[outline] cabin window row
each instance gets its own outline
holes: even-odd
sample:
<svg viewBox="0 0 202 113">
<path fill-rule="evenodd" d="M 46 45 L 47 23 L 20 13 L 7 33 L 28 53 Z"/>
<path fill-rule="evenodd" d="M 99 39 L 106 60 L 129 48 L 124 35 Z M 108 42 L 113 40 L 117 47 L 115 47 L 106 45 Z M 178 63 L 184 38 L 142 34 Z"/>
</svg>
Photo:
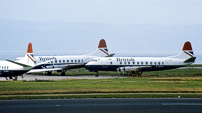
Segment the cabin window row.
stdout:
<svg viewBox="0 0 202 113">
<path fill-rule="evenodd" d="M 56 63 L 79 63 L 83 63 L 83 59 L 81 60 L 58 60 L 58 62 L 57 61 L 56 59 L 55 62 Z M 50 62 L 53 63 L 53 61 Z"/>
<path fill-rule="evenodd" d="M 134 64 L 141 65 L 164 65 L 164 62 L 135 62 L 137 63 L 133 62 L 120 62 L 121 66 L 122 64 L 127 65 L 136 65 Z M 109 63 L 112 64 L 112 62 Z"/>
<path fill-rule="evenodd" d="M 8 66 L 0 66 L 0 69 L 8 69 L 10 67 Z"/>
</svg>

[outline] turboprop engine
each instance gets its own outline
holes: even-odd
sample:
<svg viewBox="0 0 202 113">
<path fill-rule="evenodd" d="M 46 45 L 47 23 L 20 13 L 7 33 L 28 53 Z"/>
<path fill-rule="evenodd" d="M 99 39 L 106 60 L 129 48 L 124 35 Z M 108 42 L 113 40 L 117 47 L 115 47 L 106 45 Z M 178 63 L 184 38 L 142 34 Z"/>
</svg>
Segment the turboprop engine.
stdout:
<svg viewBox="0 0 202 113">
<path fill-rule="evenodd" d="M 120 67 L 116 69 L 118 72 L 119 74 L 120 71 L 123 72 L 123 75 L 125 71 L 126 73 L 127 71 L 137 69 L 137 67 Z"/>
</svg>

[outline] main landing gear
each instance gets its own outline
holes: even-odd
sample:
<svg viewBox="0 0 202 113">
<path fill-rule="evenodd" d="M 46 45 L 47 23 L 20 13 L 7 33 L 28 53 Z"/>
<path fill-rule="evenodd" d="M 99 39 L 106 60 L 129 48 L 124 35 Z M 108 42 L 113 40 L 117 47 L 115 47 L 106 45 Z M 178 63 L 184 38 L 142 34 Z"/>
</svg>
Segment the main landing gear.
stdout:
<svg viewBox="0 0 202 113">
<path fill-rule="evenodd" d="M 63 72 L 62 71 L 61 76 L 65 76 L 65 72 Z"/>
<path fill-rule="evenodd" d="M 9 76 L 9 79 L 13 79 L 14 80 L 12 81 L 17 81 L 18 76 Z M 6 80 L 8 80 L 7 76 L 6 78 L 5 76 Z M 22 78 L 24 77 L 22 76 L 21 74 Z M 13 77 L 14 77 L 15 78 L 13 78 Z"/>
<path fill-rule="evenodd" d="M 128 72 L 130 78 L 132 76 L 133 77 L 134 76 L 141 77 L 143 72 L 144 71 L 133 71 L 135 70 L 131 71 Z"/>
<path fill-rule="evenodd" d="M 96 74 L 97 72 L 96 77 L 99 77 L 98 71 L 97 70 Z"/>
<path fill-rule="evenodd" d="M 47 75 L 52 75 L 52 73 L 53 72 L 49 71 L 48 70 Z"/>
</svg>

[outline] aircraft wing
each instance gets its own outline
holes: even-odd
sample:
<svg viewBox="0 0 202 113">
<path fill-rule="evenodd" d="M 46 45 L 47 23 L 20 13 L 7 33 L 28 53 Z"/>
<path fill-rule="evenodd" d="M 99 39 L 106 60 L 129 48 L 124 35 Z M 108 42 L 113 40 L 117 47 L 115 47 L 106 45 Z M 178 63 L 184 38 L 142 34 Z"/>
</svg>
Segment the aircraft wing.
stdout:
<svg viewBox="0 0 202 113">
<path fill-rule="evenodd" d="M 26 73 L 28 73 L 42 72 L 55 71 L 64 70 L 71 69 L 79 67 L 85 66 L 85 64 L 69 64 L 65 65 L 53 65 L 45 67 L 42 69 L 33 69 Z"/>
<path fill-rule="evenodd" d="M 75 68 L 81 66 L 85 66 L 84 62 L 83 64 L 70 64 L 64 65 L 63 69 L 70 69 Z"/>
<path fill-rule="evenodd" d="M 54 71 L 62 70 L 62 68 L 54 68 L 52 69 L 33 69 L 27 72 L 28 73 L 32 73 L 41 72 Z"/>
<path fill-rule="evenodd" d="M 33 67 L 25 64 L 24 64 L 14 61 L 6 59 L 6 61 L 8 61 L 19 65 L 25 67 Z"/>
</svg>

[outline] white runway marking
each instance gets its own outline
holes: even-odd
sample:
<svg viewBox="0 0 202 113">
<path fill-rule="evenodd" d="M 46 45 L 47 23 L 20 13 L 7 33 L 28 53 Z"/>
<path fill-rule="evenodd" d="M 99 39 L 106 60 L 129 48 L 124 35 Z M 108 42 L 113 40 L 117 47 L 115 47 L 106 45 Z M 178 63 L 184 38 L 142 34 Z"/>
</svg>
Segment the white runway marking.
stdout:
<svg viewBox="0 0 202 113">
<path fill-rule="evenodd" d="M 198 105 L 202 105 L 202 103 L 162 103 L 162 105 L 176 105 L 174 106 L 178 105 L 182 106 L 183 105 L 194 105 L 194 106 Z"/>
</svg>

